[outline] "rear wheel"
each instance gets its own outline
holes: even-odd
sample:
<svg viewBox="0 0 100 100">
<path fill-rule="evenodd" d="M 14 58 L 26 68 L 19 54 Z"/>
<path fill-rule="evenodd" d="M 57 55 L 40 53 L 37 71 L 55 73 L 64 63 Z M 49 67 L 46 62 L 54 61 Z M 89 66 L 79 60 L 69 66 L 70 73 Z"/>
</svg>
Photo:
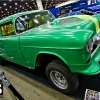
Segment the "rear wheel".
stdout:
<svg viewBox="0 0 100 100">
<path fill-rule="evenodd" d="M 55 60 L 51 62 L 47 65 L 46 70 L 46 74 L 48 78 L 52 85 L 58 89 L 60 91 L 66 94 L 70 94 L 74 93 L 78 86 L 79 82 L 79 80 L 77 74 L 71 72 L 69 69 L 62 61 L 58 60 Z"/>
</svg>

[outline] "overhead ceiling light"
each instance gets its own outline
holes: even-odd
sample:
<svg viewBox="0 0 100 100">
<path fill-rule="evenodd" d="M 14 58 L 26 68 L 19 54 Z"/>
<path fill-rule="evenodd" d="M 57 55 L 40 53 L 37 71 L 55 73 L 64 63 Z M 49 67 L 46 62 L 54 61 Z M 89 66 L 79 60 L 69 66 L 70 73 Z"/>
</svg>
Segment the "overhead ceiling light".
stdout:
<svg viewBox="0 0 100 100">
<path fill-rule="evenodd" d="M 5 10 L 7 10 L 6 8 Z"/>
<path fill-rule="evenodd" d="M 12 6 L 9 7 L 12 8 Z"/>
<path fill-rule="evenodd" d="M 8 0 L 11 2 L 13 0 Z"/>
<path fill-rule="evenodd" d="M 22 7 L 21 4 L 20 7 Z"/>
<path fill-rule="evenodd" d="M 17 3 L 14 4 L 17 5 Z"/>
<path fill-rule="evenodd" d="M 27 2 L 26 4 L 28 4 Z"/>
<path fill-rule="evenodd" d="M 6 4 L 7 3 L 4 3 L 4 7 Z"/>
<path fill-rule="evenodd" d="M 1 6 L 0 8 L 1 10 Z"/>
<path fill-rule="evenodd" d="M 27 6 L 29 6 L 28 4 Z"/>
<path fill-rule="evenodd" d="M 15 9 L 17 9 L 16 7 Z"/>
<path fill-rule="evenodd" d="M 2 13 L 4 12 L 2 11 L 1 11 Z"/>
<path fill-rule="evenodd" d="M 9 13 L 9 12 L 8 11 L 8 13 Z"/>
<path fill-rule="evenodd" d="M 24 0 L 20 0 L 22 1 Z"/>
</svg>

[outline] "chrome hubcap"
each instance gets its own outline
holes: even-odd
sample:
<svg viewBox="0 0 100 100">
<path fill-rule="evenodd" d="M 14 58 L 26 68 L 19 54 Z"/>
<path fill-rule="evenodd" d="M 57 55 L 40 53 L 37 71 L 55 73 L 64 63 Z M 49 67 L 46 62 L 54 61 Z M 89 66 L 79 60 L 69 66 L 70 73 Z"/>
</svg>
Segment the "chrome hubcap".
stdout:
<svg viewBox="0 0 100 100">
<path fill-rule="evenodd" d="M 55 85 L 61 89 L 66 89 L 68 86 L 67 80 L 65 78 L 60 72 L 56 71 L 51 71 L 50 73 L 50 77 L 52 81 Z"/>
</svg>

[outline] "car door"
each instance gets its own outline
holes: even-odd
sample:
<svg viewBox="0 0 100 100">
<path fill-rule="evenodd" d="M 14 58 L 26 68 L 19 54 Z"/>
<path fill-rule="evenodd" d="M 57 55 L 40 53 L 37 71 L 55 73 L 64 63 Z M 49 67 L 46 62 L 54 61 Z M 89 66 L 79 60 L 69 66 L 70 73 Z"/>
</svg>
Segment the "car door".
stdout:
<svg viewBox="0 0 100 100">
<path fill-rule="evenodd" d="M 19 35 L 16 35 L 15 32 L 13 23 L 10 19 L 10 21 L 6 21 L 8 22 L 2 24 L 0 27 L 1 31 L 1 36 L 2 34 L 0 41 L 1 39 L 1 44 L 0 45 L 4 46 L 3 47 L 3 51 L 2 52 L 4 53 L 3 57 L 8 60 L 19 64 L 24 66 L 28 66 L 26 65 L 26 61 L 25 61 L 23 56 L 21 50 L 19 43 Z"/>
</svg>

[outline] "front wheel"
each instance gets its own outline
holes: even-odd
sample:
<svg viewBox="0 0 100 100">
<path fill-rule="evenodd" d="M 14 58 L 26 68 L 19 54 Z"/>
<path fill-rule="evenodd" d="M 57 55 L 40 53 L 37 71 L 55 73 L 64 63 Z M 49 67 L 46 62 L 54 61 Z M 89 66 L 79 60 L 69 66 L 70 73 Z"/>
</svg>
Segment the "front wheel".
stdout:
<svg viewBox="0 0 100 100">
<path fill-rule="evenodd" d="M 53 86 L 57 88 L 57 89 L 63 93 L 67 94 L 71 94 L 74 93 L 78 86 L 79 82 L 79 80 L 77 74 L 71 72 L 69 69 L 62 61 L 58 60 L 55 60 L 51 62 L 47 65 L 46 70 L 46 74 L 49 80 Z"/>
</svg>

